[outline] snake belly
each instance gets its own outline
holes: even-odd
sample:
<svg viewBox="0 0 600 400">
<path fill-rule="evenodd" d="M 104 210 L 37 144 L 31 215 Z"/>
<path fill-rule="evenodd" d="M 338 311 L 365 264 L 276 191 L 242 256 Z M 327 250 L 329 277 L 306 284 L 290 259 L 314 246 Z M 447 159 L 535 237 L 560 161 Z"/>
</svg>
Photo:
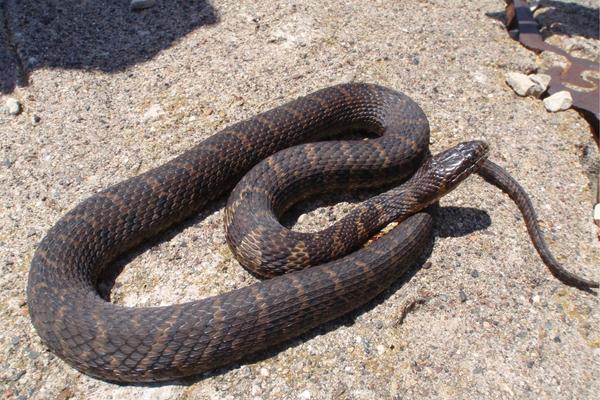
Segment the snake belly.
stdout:
<svg viewBox="0 0 600 400">
<path fill-rule="evenodd" d="M 232 189 L 242 176 L 261 160 L 282 149 L 302 143 L 318 141 L 352 129 L 368 130 L 378 138 L 354 143 L 336 142 L 312 145 L 302 156 L 316 164 L 328 153 L 347 158 L 349 170 L 337 172 L 348 185 L 371 186 L 376 175 L 378 184 L 404 179 L 417 167 L 427 152 L 429 129 L 426 117 L 417 104 L 401 93 L 372 84 L 346 84 L 323 89 L 224 129 L 173 160 L 94 195 L 63 216 L 48 232 L 37 248 L 31 263 L 27 291 L 29 311 L 33 325 L 45 344 L 58 356 L 81 371 L 106 380 L 128 382 L 144 382 L 179 378 L 231 364 L 243 357 L 299 335 L 364 304 L 386 288 L 410 266 L 427 245 L 431 236 L 431 217 L 426 213 L 417 214 L 369 246 L 338 260 L 302 271 L 294 272 L 223 294 L 192 302 L 163 307 L 126 307 L 110 303 L 101 298 L 97 289 L 98 280 L 108 265 L 125 252 L 196 213 L 210 202 Z M 311 183 L 327 184 L 322 175 L 315 174 Z"/>
</svg>

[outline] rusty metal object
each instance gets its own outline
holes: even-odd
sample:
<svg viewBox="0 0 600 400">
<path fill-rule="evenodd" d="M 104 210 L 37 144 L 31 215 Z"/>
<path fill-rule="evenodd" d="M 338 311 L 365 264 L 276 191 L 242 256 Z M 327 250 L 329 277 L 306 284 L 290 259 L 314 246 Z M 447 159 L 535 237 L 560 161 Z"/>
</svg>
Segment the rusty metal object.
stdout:
<svg viewBox="0 0 600 400">
<path fill-rule="evenodd" d="M 584 113 L 586 118 L 592 125 L 596 142 L 600 146 L 598 138 L 598 122 L 600 118 L 600 96 L 598 75 L 592 77 L 593 73 L 600 74 L 600 64 L 586 59 L 574 57 L 562 49 L 544 42 L 532 12 L 525 0 L 506 0 L 507 29 L 518 32 L 518 41 L 527 48 L 538 53 L 549 51 L 564 57 L 568 65 L 564 69 L 558 66 L 551 68 L 544 72 L 551 76 L 548 92 L 552 94 L 564 90 L 569 91 L 573 99 L 573 106 Z M 579 91 L 576 87 L 582 88 Z"/>
</svg>

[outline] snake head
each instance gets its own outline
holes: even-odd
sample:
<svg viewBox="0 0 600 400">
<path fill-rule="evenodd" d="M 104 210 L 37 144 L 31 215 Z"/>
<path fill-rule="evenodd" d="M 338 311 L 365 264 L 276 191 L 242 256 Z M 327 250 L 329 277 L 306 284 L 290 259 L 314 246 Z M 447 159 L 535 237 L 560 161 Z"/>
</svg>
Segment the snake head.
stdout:
<svg viewBox="0 0 600 400">
<path fill-rule="evenodd" d="M 467 177 L 478 170 L 481 165 L 487 158 L 489 152 L 489 148 L 486 142 L 475 140 L 461 143 L 432 157 L 430 163 L 431 173 L 437 175 L 445 184 L 447 192 L 452 190 Z"/>
<path fill-rule="evenodd" d="M 414 187 L 419 194 L 419 201 L 427 204 L 431 204 L 455 188 L 472 173 L 477 171 L 481 165 L 487 158 L 489 150 L 487 143 L 480 141 L 471 141 L 461 143 L 426 160 L 411 179 Z"/>
</svg>

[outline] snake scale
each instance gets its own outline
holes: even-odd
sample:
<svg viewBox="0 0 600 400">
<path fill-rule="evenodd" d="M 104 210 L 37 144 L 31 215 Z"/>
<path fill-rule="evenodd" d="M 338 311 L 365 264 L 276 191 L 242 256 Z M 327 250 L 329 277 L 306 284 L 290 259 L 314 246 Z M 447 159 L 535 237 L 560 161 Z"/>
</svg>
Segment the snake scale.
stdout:
<svg viewBox="0 0 600 400">
<path fill-rule="evenodd" d="M 46 345 L 58 356 L 84 373 L 110 381 L 141 382 L 174 379 L 229 365 L 245 356 L 297 336 L 365 304 L 391 284 L 419 257 L 432 238 L 432 216 L 420 211 L 475 172 L 510 195 L 522 211 L 533 243 L 552 273 L 566 283 L 583 288 L 599 286 L 564 270 L 554 259 L 545 244 L 527 193 L 502 169 L 487 159 L 487 146 L 482 142 L 467 142 L 433 157 L 428 153 L 429 128 L 426 116 L 417 104 L 399 92 L 376 85 L 354 83 L 325 88 L 222 130 L 169 162 L 91 196 L 61 218 L 41 241 L 32 259 L 27 290 L 29 310 L 34 327 Z M 228 243 L 242 264 L 259 276 L 274 277 L 234 291 L 196 301 L 163 307 L 125 307 L 107 302 L 98 294 L 97 283 L 103 272 L 115 259 L 147 239 L 184 220 L 233 188 L 225 213 Z M 295 202 L 325 190 L 399 184 L 404 183 L 365 202 L 337 223 L 311 236 L 288 230 L 280 225 L 277 218 Z M 368 140 L 322 141 L 343 132 L 359 129 L 377 136 Z M 404 221 L 383 237 L 360 249 L 361 243 L 392 219 Z"/>
</svg>

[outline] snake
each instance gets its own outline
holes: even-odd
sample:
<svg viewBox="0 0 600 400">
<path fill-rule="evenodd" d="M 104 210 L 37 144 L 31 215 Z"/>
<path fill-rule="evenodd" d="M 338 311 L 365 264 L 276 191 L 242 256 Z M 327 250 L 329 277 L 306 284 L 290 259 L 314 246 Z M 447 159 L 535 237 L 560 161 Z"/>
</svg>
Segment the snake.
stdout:
<svg viewBox="0 0 600 400">
<path fill-rule="evenodd" d="M 168 162 L 92 195 L 61 217 L 40 242 L 32 258 L 27 285 L 27 302 L 32 323 L 45 346 L 69 364 L 92 377 L 114 382 L 150 382 L 177 379 L 233 365 L 248 356 L 301 335 L 368 303 L 407 271 L 431 244 L 433 217 L 428 207 L 474 172 L 506 192 L 520 208 L 534 246 L 552 273 L 564 283 L 586 290 L 599 284 L 568 272 L 555 260 L 544 241 L 534 210 L 525 190 L 502 168 L 488 159 L 488 146 L 482 141 L 465 142 L 432 157 L 429 148 L 429 123 L 422 109 L 408 95 L 376 84 L 350 83 L 327 87 L 223 129 Z M 224 214 L 227 242 L 244 267 L 263 279 L 245 287 L 196 301 L 157 307 L 129 307 L 109 302 L 99 292 L 98 285 L 103 275 L 117 259 L 149 239 L 195 215 L 212 202 L 230 193 Z M 278 220 L 294 203 L 326 191 L 381 187 L 385 191 L 364 202 L 333 225 L 311 235 L 283 227 Z M 392 220 L 401 221 L 390 232 L 364 246 L 364 241 Z M 369 139 L 341 139 L 338 135 L 352 131 L 367 132 Z"/>
</svg>

